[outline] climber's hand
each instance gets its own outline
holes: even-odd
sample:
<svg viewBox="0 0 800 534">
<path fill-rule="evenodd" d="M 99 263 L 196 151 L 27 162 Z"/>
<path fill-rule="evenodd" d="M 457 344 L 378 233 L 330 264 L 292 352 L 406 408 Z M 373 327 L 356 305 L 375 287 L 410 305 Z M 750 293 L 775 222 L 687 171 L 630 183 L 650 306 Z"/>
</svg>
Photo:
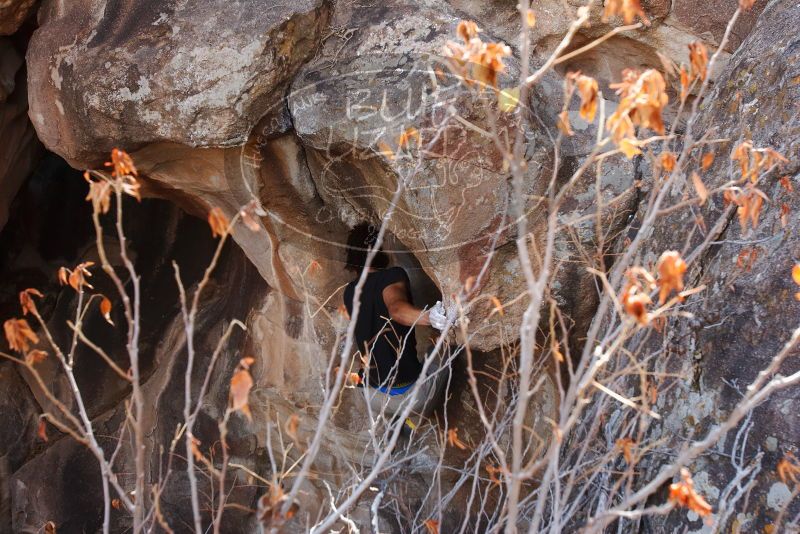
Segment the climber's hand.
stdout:
<svg viewBox="0 0 800 534">
<path fill-rule="evenodd" d="M 429 321 L 432 327 L 440 331 L 444 330 L 447 324 L 448 318 L 448 314 L 444 306 L 441 301 L 437 301 L 435 305 L 430 309 L 428 315 Z"/>
</svg>

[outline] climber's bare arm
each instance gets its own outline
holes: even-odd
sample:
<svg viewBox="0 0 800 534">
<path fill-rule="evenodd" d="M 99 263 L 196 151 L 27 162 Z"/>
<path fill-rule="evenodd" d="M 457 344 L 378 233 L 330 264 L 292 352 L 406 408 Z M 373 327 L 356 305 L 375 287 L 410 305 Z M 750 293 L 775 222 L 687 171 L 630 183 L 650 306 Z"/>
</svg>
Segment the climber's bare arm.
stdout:
<svg viewBox="0 0 800 534">
<path fill-rule="evenodd" d="M 406 283 L 401 281 L 390 285 L 384 288 L 382 295 L 390 315 L 391 319 L 405 326 L 420 325 L 430 325 L 428 317 L 428 312 L 414 306 L 408 301 Z"/>
</svg>

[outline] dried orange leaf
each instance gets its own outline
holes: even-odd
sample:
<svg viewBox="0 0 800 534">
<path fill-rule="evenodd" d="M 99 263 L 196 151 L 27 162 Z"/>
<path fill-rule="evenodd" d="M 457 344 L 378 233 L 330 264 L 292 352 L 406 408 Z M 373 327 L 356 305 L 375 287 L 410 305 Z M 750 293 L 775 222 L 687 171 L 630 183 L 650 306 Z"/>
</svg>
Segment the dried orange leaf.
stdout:
<svg viewBox="0 0 800 534">
<path fill-rule="evenodd" d="M 610 18 L 616 15 L 620 15 L 626 24 L 631 24 L 637 16 L 646 25 L 650 25 L 650 22 L 643 10 L 640 4 L 639 0 L 606 0 L 605 7 L 602 19 L 605 23 Z"/>
<path fill-rule="evenodd" d="M 439 521 L 432 519 L 428 519 L 423 522 L 428 534 L 439 534 Z"/>
<path fill-rule="evenodd" d="M 248 370 L 249 364 L 245 368 L 240 361 L 240 367 L 234 373 L 231 379 L 230 387 L 231 409 L 242 412 L 248 419 L 252 419 L 248 404 L 249 393 L 253 386 L 253 380 Z"/>
<path fill-rule="evenodd" d="M 706 46 L 701 41 L 694 41 L 688 45 L 689 49 L 690 69 L 690 74 L 692 79 L 696 78 L 701 80 L 705 80 L 707 76 L 708 54 Z"/>
<path fill-rule="evenodd" d="M 467 447 L 458 437 L 458 428 L 452 428 L 448 430 L 447 439 L 450 446 L 456 447 L 464 451 Z"/>
<path fill-rule="evenodd" d="M 526 22 L 529 28 L 533 28 L 535 26 L 536 22 L 536 16 L 533 10 L 529 9 L 528 10 L 526 14 Z"/>
<path fill-rule="evenodd" d="M 398 142 L 398 146 L 401 148 L 405 147 L 409 145 L 411 140 L 415 139 L 418 146 L 421 142 L 421 137 L 419 131 L 413 127 L 408 127 L 399 137 Z"/>
<path fill-rule="evenodd" d="M 378 144 L 378 148 L 380 149 L 379 153 L 385 157 L 390 160 L 395 160 L 395 154 L 391 147 L 384 141 L 380 141 Z"/>
<path fill-rule="evenodd" d="M 210 210 L 208 217 L 208 222 L 212 232 L 212 237 L 223 236 L 227 234 L 229 223 L 222 210 L 218 207 L 215 207 Z"/>
<path fill-rule="evenodd" d="M 699 175 L 695 172 L 692 172 L 691 177 L 694 188 L 701 202 L 701 205 L 704 204 L 708 197 L 708 191 Z"/>
<path fill-rule="evenodd" d="M 110 325 L 115 325 L 110 315 L 112 308 L 112 303 L 107 297 L 103 296 L 100 303 L 100 311 L 104 318 Z"/>
<path fill-rule="evenodd" d="M 792 276 L 793 280 L 796 284 L 800 285 L 800 264 L 795 264 L 792 270 Z"/>
<path fill-rule="evenodd" d="M 558 121 L 557 125 L 559 130 L 565 135 L 570 136 L 575 135 L 570 125 L 568 110 L 565 110 L 560 113 L 558 117 Z"/>
<path fill-rule="evenodd" d="M 110 208 L 110 204 L 112 188 L 112 184 L 108 181 L 104 179 L 96 180 L 91 180 L 90 176 L 87 172 L 84 176 L 89 183 L 89 192 L 86 197 L 85 200 L 92 202 L 94 212 L 104 214 L 108 212 Z"/>
<path fill-rule="evenodd" d="M 39 363 L 45 360 L 48 356 L 47 352 L 38 349 L 34 349 L 29 351 L 25 354 L 25 361 L 30 365 L 34 365 Z"/>
<path fill-rule="evenodd" d="M 662 113 L 669 100 L 666 89 L 666 83 L 661 73 L 655 69 L 648 69 L 642 72 L 634 69 L 625 69 L 622 73 L 622 81 L 609 85 L 621 97 L 617 108 L 607 121 L 607 129 L 611 132 L 613 141 L 619 145 L 623 139 L 627 139 L 631 142 L 635 142 L 635 126 L 647 128 L 663 135 L 665 131 Z"/>
<path fill-rule="evenodd" d="M 20 352 L 27 352 L 31 343 L 35 344 L 39 342 L 39 338 L 31 328 L 25 319 L 16 319 L 12 318 L 4 322 L 4 328 L 5 336 L 11 349 Z"/>
<path fill-rule="evenodd" d="M 458 23 L 457 28 L 457 34 L 463 41 L 467 42 L 474 38 L 478 37 L 478 33 L 482 31 L 475 22 L 463 20 Z"/>
<path fill-rule="evenodd" d="M 703 518 L 711 514 L 712 510 L 711 506 L 706 502 L 704 498 L 697 493 L 694 487 L 694 484 L 688 471 L 684 467 L 681 471 L 681 481 L 670 485 L 669 488 L 669 501 L 678 506 L 687 508 L 693 511 Z"/>
<path fill-rule="evenodd" d="M 689 74 L 687 70 L 684 65 L 681 65 L 680 70 L 680 78 L 681 92 L 680 97 L 682 103 L 687 99 L 690 83 Z"/>
<path fill-rule="evenodd" d="M 43 297 L 43 294 L 34 288 L 29 288 L 19 292 L 19 299 L 23 315 L 27 315 L 29 312 L 35 316 L 37 313 L 37 309 L 33 297 Z"/>
<path fill-rule="evenodd" d="M 195 437 L 191 436 L 190 442 L 190 446 L 192 453 L 194 457 L 197 461 L 203 461 L 204 457 L 199 447 L 201 442 Z"/>
<path fill-rule="evenodd" d="M 119 184 L 123 192 L 137 199 L 137 201 L 141 201 L 140 191 L 140 185 L 137 179 L 132 176 L 128 175 L 120 178 Z"/>
<path fill-rule="evenodd" d="M 348 374 L 348 384 L 353 386 L 360 385 L 362 382 L 361 376 L 356 372 L 352 372 Z"/>
<path fill-rule="evenodd" d="M 299 418 L 296 414 L 292 414 L 288 419 L 286 423 L 286 427 L 285 429 L 287 433 L 293 440 L 297 440 L 297 433 L 299 425 Z"/>
<path fill-rule="evenodd" d="M 626 437 L 617 440 L 616 445 L 622 452 L 625 460 L 628 465 L 633 464 L 633 458 L 632 447 L 636 444 L 630 437 Z"/>
<path fill-rule="evenodd" d="M 494 309 L 492 313 L 497 313 L 501 316 L 504 316 L 504 309 L 502 304 L 500 300 L 495 296 L 491 296 L 490 299 L 494 305 Z"/>
<path fill-rule="evenodd" d="M 483 42 L 477 34 L 481 31 L 473 21 L 462 21 L 458 24 L 457 33 L 463 43 L 448 41 L 445 45 L 442 52 L 451 71 L 467 85 L 471 86 L 478 82 L 480 91 L 487 85 L 497 88 L 498 74 L 506 71 L 503 58 L 511 55 L 511 49 L 503 43 L 495 42 Z"/>
<path fill-rule="evenodd" d="M 638 147 L 638 143 L 634 138 L 634 140 L 626 138 L 620 141 L 618 145 L 620 150 L 628 159 L 632 159 L 636 155 L 641 154 L 641 151 Z"/>
<path fill-rule="evenodd" d="M 626 312 L 634 318 L 640 325 L 645 326 L 650 323 L 650 315 L 648 311 L 648 306 L 653 302 L 646 293 L 641 292 L 641 290 L 632 285 L 628 285 L 623 291 L 621 297 L 621 301 Z"/>
<path fill-rule="evenodd" d="M 124 151 L 114 147 L 111 152 L 112 163 L 106 163 L 106 166 L 113 167 L 112 176 L 119 177 L 127 175 L 137 176 L 138 174 L 131 157 Z"/>
<path fill-rule="evenodd" d="M 677 162 L 676 155 L 671 152 L 663 152 L 660 159 L 661 165 L 664 170 L 671 173 L 674 169 Z"/>
<path fill-rule="evenodd" d="M 713 164 L 714 158 L 714 153 L 712 152 L 708 152 L 703 155 L 701 161 L 701 166 L 702 170 L 706 170 Z"/>
<path fill-rule="evenodd" d="M 65 267 L 60 267 L 58 271 L 58 278 L 60 285 L 67 285 L 68 283 L 69 270 Z"/>
<path fill-rule="evenodd" d="M 655 384 L 650 384 L 649 389 L 650 404 L 656 404 L 658 399 L 658 388 Z"/>
<path fill-rule="evenodd" d="M 77 265 L 73 271 L 63 267 L 58 271 L 59 281 L 63 285 L 67 284 L 77 291 L 81 291 L 84 286 L 93 290 L 93 286 L 86 280 L 92 276 L 92 274 L 88 269 L 94 265 L 94 262 L 88 261 Z"/>
<path fill-rule="evenodd" d="M 800 485 L 800 462 L 791 452 L 787 452 L 783 459 L 778 463 L 777 470 L 778 475 L 781 481 L 788 486 L 792 485 L 796 486 Z"/>
<path fill-rule="evenodd" d="M 659 302 L 663 304 L 670 292 L 674 290 L 678 292 L 682 291 L 684 287 L 683 277 L 688 267 L 677 251 L 667 251 L 662 254 L 657 263 L 659 294 Z"/>
<path fill-rule="evenodd" d="M 581 99 L 580 114 L 581 118 L 588 122 L 592 122 L 595 117 L 598 105 L 599 93 L 599 88 L 598 83 L 594 78 L 583 75 L 579 72 L 570 72 L 566 78 L 566 83 L 575 86 Z M 571 93 L 571 89 L 568 89 Z"/>
</svg>

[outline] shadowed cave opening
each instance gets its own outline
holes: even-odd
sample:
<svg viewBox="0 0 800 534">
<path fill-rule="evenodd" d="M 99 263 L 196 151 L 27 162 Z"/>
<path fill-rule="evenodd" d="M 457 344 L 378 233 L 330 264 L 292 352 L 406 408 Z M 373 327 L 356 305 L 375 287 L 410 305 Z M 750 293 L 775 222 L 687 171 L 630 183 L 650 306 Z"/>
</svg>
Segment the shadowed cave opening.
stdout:
<svg viewBox="0 0 800 534">
<path fill-rule="evenodd" d="M 18 292 L 34 287 L 45 295 L 36 304 L 58 344 L 68 348 L 72 334 L 65 322 L 74 317 L 77 298 L 75 290 L 58 284 L 57 271 L 61 266 L 72 268 L 81 261 L 94 261 L 91 293 L 102 293 L 111 299 L 113 327 L 104 320 L 96 307 L 88 311 L 83 322 L 86 336 L 103 348 L 123 370 L 129 366 L 125 349 L 125 319 L 120 300 L 110 280 L 98 266 L 90 203 L 85 200 L 89 188 L 81 173 L 54 154 L 46 152 L 14 198 L 8 221 L 0 233 L 0 277 L 5 283 L 0 290 L 0 321 L 20 316 Z M 84 446 L 51 425 L 46 425 L 47 441 L 37 434 L 40 413 L 47 404 L 32 376 L 12 362 L 3 360 L 0 369 L 5 385 L 0 395 L 0 417 L 11 423 L 0 428 L 0 471 L 3 481 L 0 496 L 5 512 L 0 519 L 0 527 L 25 523 L 25 518 L 14 516 L 22 512 L 11 506 L 9 492 L 30 487 L 47 488 L 41 498 L 51 510 L 71 519 L 59 525 L 59 532 L 95 532 L 102 524 L 102 499 L 97 461 Z M 193 217 L 164 199 L 124 199 L 124 227 L 130 255 L 141 278 L 141 316 L 140 362 L 144 384 L 163 371 L 172 356 L 181 361 L 185 352 L 180 344 L 171 348 L 175 320 L 179 315 L 179 303 L 172 260 L 178 263 L 185 286 L 191 289 L 202 275 L 216 247 L 206 221 Z M 124 400 L 130 396 L 130 388 L 94 351 L 80 343 L 75 354 L 75 377 L 103 447 L 109 455 L 116 443 L 112 438 L 124 418 Z M 219 291 L 214 290 L 225 277 L 239 280 L 256 295 L 266 290 L 258 275 L 232 240 L 223 249 L 221 261 L 212 279 L 209 298 Z M 55 396 L 72 406 L 68 386 L 50 347 L 42 344 L 50 356 L 36 367 Z M 122 274 L 113 217 L 101 216 L 105 243 L 112 264 Z M 223 321 L 230 315 L 242 315 L 227 302 L 218 302 L 202 313 L 203 321 Z M 182 409 L 183 374 L 176 373 L 171 390 L 154 397 L 166 399 L 174 411 Z M 217 428 L 198 428 L 203 439 L 212 444 Z M 171 417 L 169 408 L 158 408 L 165 421 Z M 233 337 L 233 347 L 241 345 L 241 337 Z M 200 336 L 199 344 L 204 347 L 205 337 Z M 130 289 L 129 278 L 122 278 Z M 165 433 L 174 432 L 174 424 Z M 174 489 L 176 495 L 186 489 Z"/>
</svg>

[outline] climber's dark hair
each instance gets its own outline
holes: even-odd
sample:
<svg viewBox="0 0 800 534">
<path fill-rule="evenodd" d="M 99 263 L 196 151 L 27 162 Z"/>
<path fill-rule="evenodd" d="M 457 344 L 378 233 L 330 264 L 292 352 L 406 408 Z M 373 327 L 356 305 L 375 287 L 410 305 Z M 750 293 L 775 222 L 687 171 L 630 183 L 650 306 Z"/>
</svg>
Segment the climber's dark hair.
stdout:
<svg viewBox="0 0 800 534">
<path fill-rule="evenodd" d="M 350 231 L 347 242 L 346 269 L 356 272 L 360 272 L 365 265 L 369 249 L 374 246 L 380 229 L 367 222 L 362 222 L 357 225 Z M 383 269 L 389 265 L 389 256 L 380 249 L 371 263 L 371 267 L 378 269 Z"/>
</svg>

